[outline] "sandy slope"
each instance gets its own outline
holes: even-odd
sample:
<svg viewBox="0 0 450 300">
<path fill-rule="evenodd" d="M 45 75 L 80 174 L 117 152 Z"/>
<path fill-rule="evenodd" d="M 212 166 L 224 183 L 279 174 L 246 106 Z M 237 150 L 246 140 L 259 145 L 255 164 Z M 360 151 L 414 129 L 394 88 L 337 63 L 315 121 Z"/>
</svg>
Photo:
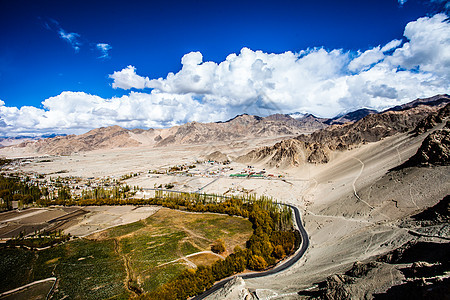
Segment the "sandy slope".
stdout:
<svg viewBox="0 0 450 300">
<path fill-rule="evenodd" d="M 345 271 L 356 261 L 361 261 L 388 251 L 399 246 L 413 237 L 404 229 L 397 227 L 398 221 L 426 207 L 432 206 L 450 192 L 450 167 L 417 168 L 386 174 L 389 169 L 406 160 L 415 153 L 425 135 L 413 138 L 405 134 L 400 134 L 372 144 L 368 144 L 354 150 L 338 153 L 331 163 L 307 169 L 311 177 L 310 186 L 298 199 L 297 204 L 304 209 L 304 217 L 305 227 L 310 236 L 311 247 L 300 261 L 290 269 L 282 273 L 264 278 L 246 280 L 246 288 L 271 290 L 272 295 L 280 298 L 299 298 L 293 292 L 308 287 L 332 274 Z M 393 275 L 392 281 L 399 279 Z"/>
</svg>

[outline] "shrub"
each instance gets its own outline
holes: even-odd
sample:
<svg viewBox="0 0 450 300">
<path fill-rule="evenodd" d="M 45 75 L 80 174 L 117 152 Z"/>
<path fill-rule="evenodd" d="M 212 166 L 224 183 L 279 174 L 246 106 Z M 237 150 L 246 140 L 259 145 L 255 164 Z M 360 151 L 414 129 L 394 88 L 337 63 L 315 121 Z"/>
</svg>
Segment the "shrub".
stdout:
<svg viewBox="0 0 450 300">
<path fill-rule="evenodd" d="M 273 256 L 278 259 L 280 259 L 286 256 L 286 254 L 284 250 L 282 245 L 276 245 L 273 251 Z"/>
<path fill-rule="evenodd" d="M 217 239 L 211 246 L 211 251 L 215 253 L 221 253 L 225 252 L 226 248 L 225 247 L 224 241 L 221 239 Z"/>
</svg>

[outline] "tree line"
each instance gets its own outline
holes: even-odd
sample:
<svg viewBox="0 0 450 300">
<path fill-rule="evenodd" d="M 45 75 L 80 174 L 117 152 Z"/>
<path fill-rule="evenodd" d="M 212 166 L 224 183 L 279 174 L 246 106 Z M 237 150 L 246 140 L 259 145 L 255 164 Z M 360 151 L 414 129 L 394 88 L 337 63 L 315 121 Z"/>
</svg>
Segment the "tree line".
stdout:
<svg viewBox="0 0 450 300">
<path fill-rule="evenodd" d="M 1 210 L 8 210 L 12 209 L 12 201 L 18 201 L 22 204 L 28 205 L 33 203 L 38 202 L 43 194 L 41 190 L 38 185 L 29 183 L 26 179 L 22 181 L 18 177 L 12 176 L 8 177 L 1 175 L 0 178 L 0 196 L 1 202 L 0 206 Z"/>
<path fill-rule="evenodd" d="M 291 210 L 274 202 L 271 198 L 263 196 L 258 197 L 254 195 L 238 197 L 233 197 L 216 202 L 208 201 L 203 201 L 208 195 L 192 195 L 188 197 L 183 197 L 184 193 L 174 193 L 162 192 L 153 201 L 160 201 L 163 206 L 173 206 L 191 211 L 217 212 L 246 217 L 252 222 L 253 232 L 244 249 L 236 247 L 233 252 L 223 260 L 218 260 L 210 266 L 200 266 L 196 269 L 187 269 L 174 279 L 159 287 L 153 292 L 142 295 L 141 299 L 185 299 L 199 294 L 209 288 L 217 281 L 243 271 L 246 269 L 260 271 L 274 265 L 277 261 L 294 252 L 300 243 L 300 236 L 297 231 L 293 231 Z"/>
</svg>

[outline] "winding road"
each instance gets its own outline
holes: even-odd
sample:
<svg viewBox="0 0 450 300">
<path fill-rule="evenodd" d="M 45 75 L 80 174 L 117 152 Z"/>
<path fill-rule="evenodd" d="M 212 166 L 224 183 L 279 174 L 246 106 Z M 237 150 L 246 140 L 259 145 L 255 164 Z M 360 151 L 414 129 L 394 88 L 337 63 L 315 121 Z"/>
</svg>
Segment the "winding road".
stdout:
<svg viewBox="0 0 450 300">
<path fill-rule="evenodd" d="M 282 204 L 289 206 L 294 212 L 295 216 L 295 220 L 297 224 L 301 237 L 301 245 L 299 249 L 287 260 L 283 263 L 267 271 L 250 273 L 239 275 L 232 276 L 222 280 L 217 283 L 212 287 L 201 294 L 193 298 L 193 300 L 198 300 L 203 299 L 215 292 L 221 288 L 230 281 L 236 276 L 246 279 L 262 277 L 272 275 L 278 273 L 287 269 L 299 260 L 304 254 L 309 246 L 309 239 L 307 233 L 302 224 L 300 214 L 298 208 L 292 205 L 288 204 Z"/>
</svg>

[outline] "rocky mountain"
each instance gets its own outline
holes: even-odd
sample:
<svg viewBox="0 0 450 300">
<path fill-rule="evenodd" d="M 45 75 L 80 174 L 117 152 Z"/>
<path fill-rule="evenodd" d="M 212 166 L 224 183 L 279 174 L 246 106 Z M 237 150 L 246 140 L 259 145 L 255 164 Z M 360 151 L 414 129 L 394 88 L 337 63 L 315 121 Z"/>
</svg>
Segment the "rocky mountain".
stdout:
<svg viewBox="0 0 450 300">
<path fill-rule="evenodd" d="M 442 95 L 437 95 L 432 97 L 426 98 L 420 98 L 402 105 L 392 107 L 384 111 L 400 111 L 416 107 L 420 105 L 437 106 L 448 103 L 450 102 L 450 95 L 446 94 L 440 94 Z"/>
<path fill-rule="evenodd" d="M 0 138 L 0 148 L 3 147 L 17 145 L 25 141 L 31 140 L 33 139 L 23 138 L 11 138 L 5 137 L 7 138 Z"/>
<path fill-rule="evenodd" d="M 110 127 L 104 127 L 92 130 L 84 134 L 80 135 L 56 136 L 58 137 L 43 139 L 36 141 L 26 141 L 16 146 L 19 147 L 28 147 L 33 149 L 38 153 L 42 153 L 54 155 L 68 155 L 75 152 L 89 151 L 97 149 L 103 149 L 123 147 L 138 146 L 139 142 L 131 138 L 129 130 L 121 128 L 120 126 L 112 126 Z"/>
<path fill-rule="evenodd" d="M 238 158 L 240 162 L 263 162 L 270 166 L 282 167 L 283 166 L 296 166 L 304 162 L 315 163 L 327 163 L 330 159 L 330 155 L 332 151 L 349 149 L 358 145 L 378 141 L 386 137 L 399 133 L 415 130 L 419 123 L 432 115 L 437 116 L 432 120 L 441 121 L 449 117 L 449 108 L 450 98 L 446 95 L 433 97 L 428 99 L 420 99 L 404 105 L 402 109 L 388 110 L 381 113 L 370 113 L 356 122 L 339 125 L 333 125 L 323 129 L 316 131 L 309 135 L 300 135 L 294 139 L 282 141 L 272 146 L 263 147 L 252 151 Z"/>
<path fill-rule="evenodd" d="M 435 113 L 430 114 L 425 118 L 420 121 L 415 128 L 412 133 L 416 135 L 422 134 L 435 126 L 439 123 L 442 123 L 445 118 L 450 115 L 450 104 L 447 104 L 447 105 L 440 109 Z"/>
<path fill-rule="evenodd" d="M 361 109 L 359 109 L 355 111 L 345 114 L 344 115 L 335 117 L 324 122 L 328 125 L 343 124 L 350 122 L 355 122 L 365 117 L 370 114 L 374 114 L 378 113 L 378 111 L 365 108 Z"/>
<path fill-rule="evenodd" d="M 298 166 L 304 162 L 317 163 L 328 163 L 330 150 L 328 147 L 320 147 L 318 144 L 305 142 L 294 138 L 281 141 L 272 146 L 267 146 L 253 150 L 246 154 L 237 158 L 237 161 L 242 163 L 251 162 L 256 162 L 263 163 L 271 167 L 283 167 Z"/>
<path fill-rule="evenodd" d="M 446 124 L 442 130 L 437 130 L 428 135 L 423 142 L 417 151 L 416 154 L 403 164 L 400 168 L 415 166 L 426 165 L 442 165 L 446 166 L 450 165 L 450 121 L 447 121 Z"/>
<path fill-rule="evenodd" d="M 219 140 L 222 141 L 261 137 L 270 137 L 296 135 L 302 133 L 309 133 L 327 126 L 320 119 L 310 115 L 300 119 L 295 119 L 287 115 L 277 114 L 266 117 L 261 117 L 244 114 L 236 117 L 225 122 L 207 123 L 190 122 L 181 126 L 172 134 L 158 142 L 157 146 L 166 146 L 172 144 L 196 144 Z"/>
<path fill-rule="evenodd" d="M 229 160 L 228 156 L 225 154 L 219 151 L 215 151 L 206 156 L 206 159 L 210 161 L 223 162 L 225 162 Z"/>
<path fill-rule="evenodd" d="M 192 144 L 197 144 L 215 141 L 230 141 L 263 137 L 272 137 L 293 136 L 303 133 L 308 133 L 328 126 L 319 118 L 309 115 L 301 119 L 295 119 L 287 115 L 278 114 L 265 117 L 261 117 L 243 114 L 225 122 L 205 123 L 191 122 L 183 125 L 165 129 L 136 129 L 130 130 L 115 126 L 95 129 L 80 135 L 59 136 L 51 138 L 37 140 L 29 140 L 21 143 L 15 147 L 28 149 L 41 154 L 62 155 L 68 155 L 72 153 L 104 149 L 144 146 L 164 147 L 169 145 Z"/>
</svg>

